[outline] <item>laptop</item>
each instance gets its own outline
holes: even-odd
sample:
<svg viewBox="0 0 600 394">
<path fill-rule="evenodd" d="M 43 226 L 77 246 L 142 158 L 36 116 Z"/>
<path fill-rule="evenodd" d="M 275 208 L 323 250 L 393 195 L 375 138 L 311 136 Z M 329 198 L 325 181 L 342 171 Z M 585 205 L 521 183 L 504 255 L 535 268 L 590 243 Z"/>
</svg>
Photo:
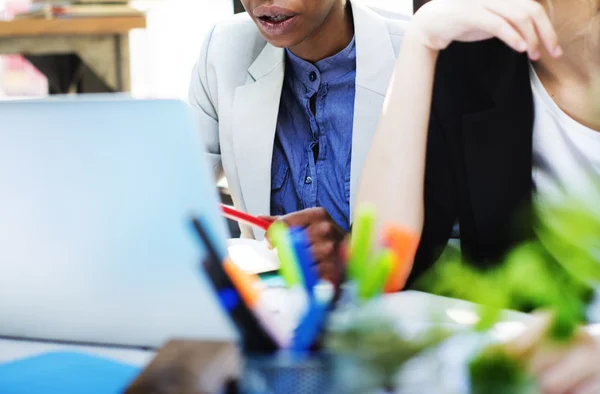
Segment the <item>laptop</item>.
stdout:
<svg viewBox="0 0 600 394">
<path fill-rule="evenodd" d="M 118 97 L 73 98 L 0 103 L 0 186 L 0 338 L 4 338 L 156 349 L 170 338 L 195 338 L 209 340 L 231 340 L 237 337 L 234 327 L 219 305 L 213 290 L 199 265 L 207 253 L 192 230 L 190 216 L 201 216 L 223 252 L 226 247 L 226 226 L 219 213 L 215 182 L 204 156 L 204 150 L 194 116 L 183 102 L 163 100 L 136 100 Z"/>
</svg>

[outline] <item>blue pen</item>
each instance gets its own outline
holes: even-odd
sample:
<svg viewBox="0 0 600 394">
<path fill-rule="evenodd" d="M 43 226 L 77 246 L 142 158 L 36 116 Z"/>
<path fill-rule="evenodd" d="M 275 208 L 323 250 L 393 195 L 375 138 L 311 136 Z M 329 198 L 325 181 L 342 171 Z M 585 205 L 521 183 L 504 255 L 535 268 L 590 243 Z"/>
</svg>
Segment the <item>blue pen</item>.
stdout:
<svg viewBox="0 0 600 394">
<path fill-rule="evenodd" d="M 305 288 L 309 297 L 310 298 L 314 297 L 314 288 L 317 284 L 319 280 L 318 274 L 314 265 L 314 259 L 311 253 L 309 241 L 305 231 L 300 228 L 293 228 L 290 232 L 291 243 L 303 276 Z"/>
<path fill-rule="evenodd" d="M 315 295 L 315 287 L 319 281 L 319 277 L 314 265 L 314 259 L 311 253 L 309 241 L 305 231 L 303 229 L 295 228 L 290 231 L 291 242 L 304 279 L 305 289 L 308 295 L 309 305 L 308 309 L 295 331 L 291 347 L 292 350 L 298 352 L 309 350 L 318 339 L 325 324 L 328 315 L 329 307 L 329 303 L 320 302 Z"/>
<path fill-rule="evenodd" d="M 318 302 L 312 297 L 309 308 L 306 314 L 295 331 L 291 346 L 291 350 L 300 352 L 309 350 L 317 341 L 325 325 L 329 310 L 329 304 Z"/>
</svg>

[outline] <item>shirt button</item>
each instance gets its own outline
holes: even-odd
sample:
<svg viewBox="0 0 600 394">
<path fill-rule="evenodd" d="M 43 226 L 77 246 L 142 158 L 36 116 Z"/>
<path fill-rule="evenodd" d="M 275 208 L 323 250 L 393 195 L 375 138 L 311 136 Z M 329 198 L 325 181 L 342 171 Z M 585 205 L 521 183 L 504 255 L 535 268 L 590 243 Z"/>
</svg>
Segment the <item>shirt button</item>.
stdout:
<svg viewBox="0 0 600 394">
<path fill-rule="evenodd" d="M 311 82 L 314 82 L 317 78 L 317 74 L 313 71 L 309 73 L 309 78 Z"/>
<path fill-rule="evenodd" d="M 309 176 L 305 178 L 305 184 L 311 184 L 313 182 L 312 177 Z"/>
</svg>

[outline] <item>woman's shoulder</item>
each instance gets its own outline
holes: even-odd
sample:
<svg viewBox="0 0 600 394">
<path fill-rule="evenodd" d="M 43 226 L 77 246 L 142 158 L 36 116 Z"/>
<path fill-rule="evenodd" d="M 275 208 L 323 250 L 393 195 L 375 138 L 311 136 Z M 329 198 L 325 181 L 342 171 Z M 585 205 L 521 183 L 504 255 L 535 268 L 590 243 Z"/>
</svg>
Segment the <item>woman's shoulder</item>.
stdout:
<svg viewBox="0 0 600 394">
<path fill-rule="evenodd" d="M 205 43 L 214 49 L 218 49 L 217 53 L 226 53 L 234 55 L 238 58 L 248 51 L 257 48 L 262 48 L 267 43 L 261 35 L 256 25 L 246 13 L 239 13 L 214 24 L 207 37 Z"/>
<path fill-rule="evenodd" d="M 246 13 L 241 13 L 230 17 L 213 25 L 204 39 L 201 52 L 197 63 L 207 70 L 211 69 L 218 73 L 220 78 L 232 78 L 243 82 L 246 78 L 247 70 L 263 50 L 267 43 L 261 35 L 256 25 Z"/>
</svg>

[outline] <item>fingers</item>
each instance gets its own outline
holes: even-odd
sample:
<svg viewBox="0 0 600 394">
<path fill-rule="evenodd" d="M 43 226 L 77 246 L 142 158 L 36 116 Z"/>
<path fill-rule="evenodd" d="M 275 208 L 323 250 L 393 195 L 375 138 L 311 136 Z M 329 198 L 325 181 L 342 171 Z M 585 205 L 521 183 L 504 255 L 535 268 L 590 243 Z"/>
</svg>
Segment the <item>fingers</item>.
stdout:
<svg viewBox="0 0 600 394">
<path fill-rule="evenodd" d="M 557 57 L 562 54 L 562 50 L 558 44 L 558 38 L 551 21 L 542 5 L 532 0 L 510 0 L 506 1 L 490 0 L 486 0 L 485 5 L 486 8 L 507 22 L 514 28 L 526 43 L 529 57 L 533 60 L 538 60 L 541 55 L 541 44 L 551 56 Z M 512 47 L 514 47 L 502 37 L 497 36 Z"/>
<path fill-rule="evenodd" d="M 310 225 L 306 228 L 307 235 L 311 242 L 311 244 L 315 240 L 325 239 L 328 240 L 335 240 L 338 236 L 335 226 L 335 224 L 330 221 L 320 221 L 322 222 L 317 222 Z"/>
<path fill-rule="evenodd" d="M 583 331 L 579 332 L 573 341 L 569 343 L 557 343 L 542 341 L 547 335 L 547 331 L 552 321 L 552 316 L 548 313 L 538 313 L 530 324 L 528 329 L 515 339 L 506 344 L 506 349 L 512 356 L 527 359 L 528 369 L 537 378 L 542 394 L 581 394 L 600 393 L 600 348 L 593 338 Z"/>
<path fill-rule="evenodd" d="M 263 215 L 259 215 L 258 218 L 272 222 L 273 222 L 279 219 L 279 216 L 273 216 Z"/>
<path fill-rule="evenodd" d="M 476 22 L 479 26 L 478 28 L 486 32 L 490 35 L 498 38 L 504 42 L 514 50 L 518 52 L 525 52 L 528 47 L 528 43 L 526 40 L 516 28 L 504 18 L 492 12 L 486 12 L 481 14 Z"/>
<path fill-rule="evenodd" d="M 259 215 L 258 218 L 271 222 L 274 222 L 278 220 L 280 218 L 277 216 Z M 268 231 L 265 235 L 265 240 L 267 244 L 268 249 L 273 249 L 273 246 L 270 241 L 268 237 Z"/>
<path fill-rule="evenodd" d="M 314 259 L 318 262 L 330 259 L 334 259 L 337 255 L 336 244 L 333 240 L 328 240 L 326 241 L 319 242 L 312 245 L 311 249 Z"/>
<path fill-rule="evenodd" d="M 561 358 L 537 375 L 543 393 L 555 394 L 578 393 L 583 390 L 587 391 L 598 384 L 597 380 L 600 379 L 600 348 L 593 337 L 581 330 L 572 343 L 565 344 L 559 351 Z M 592 391 L 596 393 L 600 391 Z"/>
<path fill-rule="evenodd" d="M 328 260 L 326 261 L 322 261 L 316 268 L 321 279 L 326 280 L 334 284 L 339 283 L 340 273 L 339 265 L 336 261 L 332 260 Z"/>
<path fill-rule="evenodd" d="M 495 0 L 486 2 L 486 8 L 505 20 L 509 23 L 516 29 L 527 44 L 527 49 L 529 57 L 533 60 L 537 60 L 539 57 L 539 41 L 537 32 L 532 18 L 521 4 L 516 4 L 511 1 L 500 1 Z"/>
<path fill-rule="evenodd" d="M 413 23 L 417 26 L 426 46 L 437 51 L 446 48 L 451 41 L 474 42 L 496 37 L 518 52 L 528 52 L 529 57 L 533 60 L 539 60 L 544 48 L 552 57 L 558 57 L 562 55 L 562 50 L 558 43 L 558 37 L 549 16 L 541 2 L 534 0 L 449 0 L 445 1 L 430 2 L 416 14 Z"/>
<path fill-rule="evenodd" d="M 338 261 L 340 261 L 344 262 L 348 261 L 349 255 L 349 251 L 348 253 L 349 247 L 349 237 L 347 234 L 338 246 L 337 255 Z"/>
<path fill-rule="evenodd" d="M 534 352 L 529 361 L 528 370 L 535 376 L 540 376 L 546 373 L 553 366 L 560 362 L 560 360 L 564 358 L 568 352 L 568 348 L 565 346 L 559 347 L 548 344 L 544 344 L 542 348 L 535 352 Z"/>
<path fill-rule="evenodd" d="M 324 240 L 331 241 L 329 240 L 337 241 L 341 240 L 345 234 L 331 218 L 326 210 L 322 208 L 312 208 L 290 214 L 280 218 L 287 226 L 304 228 L 311 244 Z"/>
<path fill-rule="evenodd" d="M 338 271 L 338 266 L 340 263 L 338 246 L 346 235 L 344 231 L 333 221 L 327 211 L 322 208 L 311 208 L 289 214 L 277 219 L 284 223 L 289 227 L 303 228 L 307 235 L 310 245 L 313 257 L 316 262 L 321 277 L 325 279 L 335 279 Z"/>
<path fill-rule="evenodd" d="M 302 210 L 297 212 L 291 213 L 280 218 L 279 219 L 284 222 L 287 226 L 292 227 L 299 227 L 303 228 L 307 227 L 312 223 L 325 220 L 329 218 L 328 212 L 323 208 L 317 207 L 319 208 L 311 208 Z"/>
<path fill-rule="evenodd" d="M 339 254 L 339 247 L 340 243 L 343 239 L 344 235 L 332 221 L 324 221 L 310 225 L 306 230 L 311 246 L 311 250 L 315 261 L 320 262 L 326 260 L 338 260 Z"/>
<path fill-rule="evenodd" d="M 588 350 L 584 348 L 578 347 L 569 352 L 566 356 L 539 376 L 539 380 L 542 392 L 550 394 L 560 394 L 571 393 L 574 388 L 591 378 L 598 372 L 598 355 L 594 355 Z"/>
<path fill-rule="evenodd" d="M 508 342 L 505 346 L 506 351 L 513 356 L 518 358 L 526 356 L 533 351 L 533 350 L 540 342 L 549 328 L 552 320 L 552 315 L 546 312 L 542 312 L 534 315 L 533 319 L 530 322 L 527 329 L 522 333 L 512 340 Z"/>
<path fill-rule="evenodd" d="M 596 394 L 600 393 L 600 376 L 594 376 L 594 378 L 588 379 L 583 382 L 572 390 L 572 394 Z"/>
<path fill-rule="evenodd" d="M 559 44 L 557 35 L 553 25 L 546 11 L 541 4 L 533 1 L 523 3 L 525 7 L 529 8 L 529 13 L 533 19 L 535 27 L 547 52 L 554 57 L 558 57 L 562 55 L 562 50 Z"/>
</svg>

